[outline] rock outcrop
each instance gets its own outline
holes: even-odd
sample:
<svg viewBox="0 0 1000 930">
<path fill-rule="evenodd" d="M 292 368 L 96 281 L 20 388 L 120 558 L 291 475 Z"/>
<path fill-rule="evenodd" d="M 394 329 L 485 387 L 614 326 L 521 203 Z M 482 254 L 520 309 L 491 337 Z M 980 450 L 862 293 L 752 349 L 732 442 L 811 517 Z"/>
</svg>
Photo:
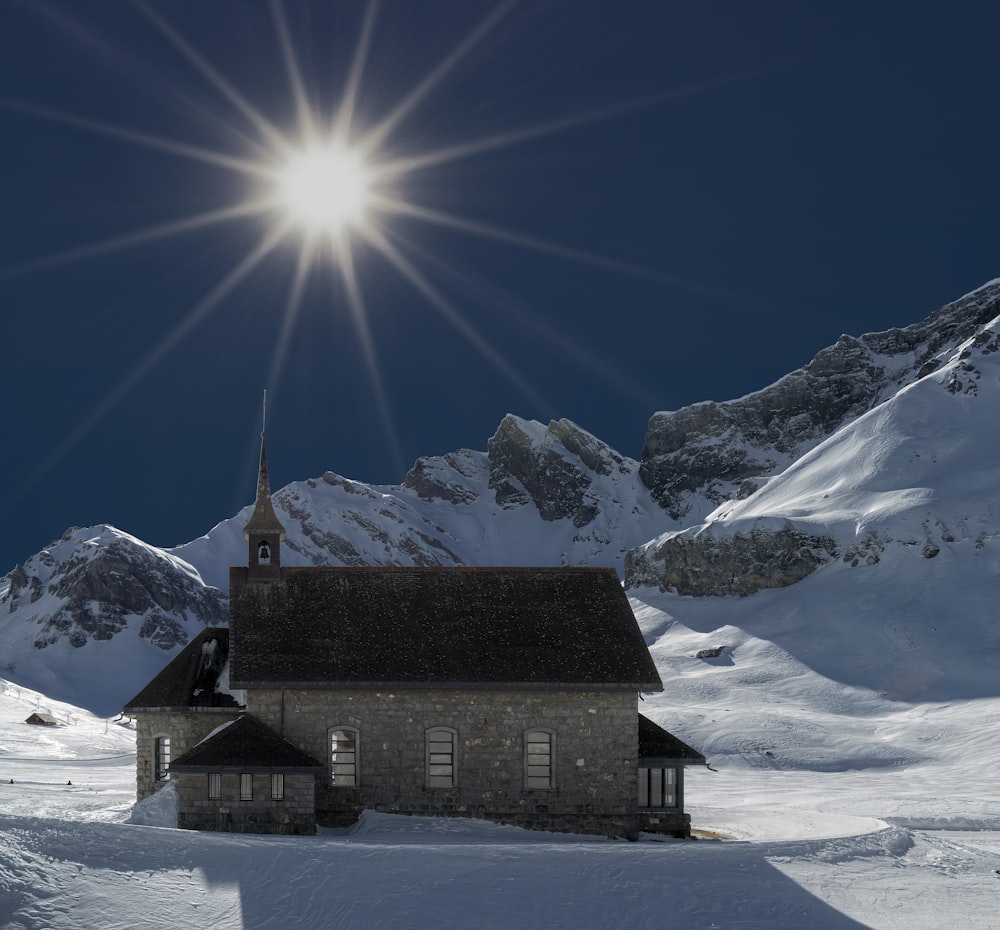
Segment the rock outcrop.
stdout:
<svg viewBox="0 0 1000 930">
<path fill-rule="evenodd" d="M 697 532 L 688 531 L 669 535 L 629 553 L 625 562 L 625 583 L 627 588 L 651 586 L 688 596 L 747 596 L 763 589 L 786 587 L 804 579 L 820 566 L 838 557 L 838 546 L 833 538 L 813 536 L 788 526 L 777 530 L 757 529 L 747 534 L 714 535 L 710 527 Z"/>
<path fill-rule="evenodd" d="M 627 475 L 634 472 L 636 463 L 626 464 L 627 460 L 607 445 L 567 420 L 552 421 L 544 431 L 539 423 L 526 421 L 507 415 L 488 444 L 489 486 L 495 493 L 497 503 L 506 509 L 532 504 L 544 521 L 568 519 L 578 528 L 594 522 L 602 502 L 595 488 L 595 476 L 607 477 L 617 471 Z"/>
</svg>

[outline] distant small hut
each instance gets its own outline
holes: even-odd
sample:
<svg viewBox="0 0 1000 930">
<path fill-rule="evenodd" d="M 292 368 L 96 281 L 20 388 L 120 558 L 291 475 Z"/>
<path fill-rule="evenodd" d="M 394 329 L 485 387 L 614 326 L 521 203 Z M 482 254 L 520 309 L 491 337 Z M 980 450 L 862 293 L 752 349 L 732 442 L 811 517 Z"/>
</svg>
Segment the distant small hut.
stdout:
<svg viewBox="0 0 1000 930">
<path fill-rule="evenodd" d="M 48 726 L 57 726 L 59 722 L 56 718 L 47 713 L 35 712 L 30 715 L 24 722 L 31 725 Z"/>
</svg>

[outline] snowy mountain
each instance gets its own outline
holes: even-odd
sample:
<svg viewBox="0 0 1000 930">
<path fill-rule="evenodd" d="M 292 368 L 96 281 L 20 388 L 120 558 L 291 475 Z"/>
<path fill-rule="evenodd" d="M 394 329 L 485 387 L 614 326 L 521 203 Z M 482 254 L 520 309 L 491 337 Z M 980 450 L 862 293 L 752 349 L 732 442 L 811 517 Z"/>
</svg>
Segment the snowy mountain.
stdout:
<svg viewBox="0 0 1000 930">
<path fill-rule="evenodd" d="M 805 367 L 761 391 L 727 403 L 709 402 L 651 417 L 641 463 L 625 457 L 568 420 L 544 424 L 506 416 L 483 452 L 465 450 L 418 460 L 399 486 L 371 486 L 333 474 L 293 483 L 273 495 L 286 535 L 284 564 L 376 564 L 615 565 L 623 570 L 674 703 L 687 687 L 711 696 L 714 680 L 775 676 L 774 667 L 802 668 L 888 697 L 975 697 L 995 693 L 1000 649 L 990 624 L 1000 530 L 992 474 L 998 451 L 991 415 L 1000 385 L 1000 282 L 993 282 L 910 327 L 854 338 L 844 336 Z M 228 566 L 245 562 L 247 507 L 200 538 L 170 551 L 158 550 L 110 527 L 73 531 L 0 580 L 0 641 L 8 678 L 60 698 L 111 714 L 203 624 L 224 621 Z M 679 712 L 701 737 L 697 701 Z M 830 656 L 844 648 L 857 658 L 846 666 Z M 710 749 L 725 749 L 715 731 L 704 735 Z M 720 648 L 711 662 L 696 653 Z"/>
<path fill-rule="evenodd" d="M 226 599 L 220 591 L 205 585 L 192 565 L 110 526 L 73 528 L 0 581 L 0 638 L 4 677 L 24 683 L 51 696 L 112 713 L 120 709 L 123 693 L 138 690 L 170 657 L 205 625 L 224 623 L 227 616 Z"/>
<path fill-rule="evenodd" d="M 639 479 L 639 463 L 625 457 L 566 419 L 544 425 L 507 415 L 489 442 L 487 453 L 462 450 L 443 456 L 419 459 L 399 486 L 370 486 L 327 472 L 321 478 L 292 483 L 274 494 L 275 509 L 287 533 L 282 559 L 286 565 L 622 565 L 625 553 L 671 525 Z M 253 509 L 249 506 L 202 537 L 170 552 L 197 567 L 207 583 L 226 589 L 229 565 L 246 563 L 243 529 Z"/>
<path fill-rule="evenodd" d="M 835 345 L 820 352 L 807 366 L 788 375 L 766 389 L 726 403 L 705 402 L 672 412 L 656 413 L 650 420 L 642 455 L 641 476 L 651 493 L 672 518 L 696 525 L 720 502 L 753 494 L 765 478 L 776 475 L 844 425 L 941 366 L 954 350 L 971 338 L 1000 313 L 1000 280 L 995 280 L 935 312 L 922 321 L 905 328 L 855 337 L 843 335 Z"/>
<path fill-rule="evenodd" d="M 744 499 L 726 501 L 707 516 L 704 523 L 659 537 L 630 553 L 625 570 L 628 586 L 652 583 L 665 590 L 694 595 L 752 594 L 759 589 L 792 585 L 826 563 L 839 560 L 854 568 L 877 565 L 892 547 L 916 559 L 932 560 L 944 551 L 959 561 L 979 561 L 988 573 L 994 572 L 1000 553 L 997 468 L 1000 444 L 992 419 L 1000 398 L 1000 319 L 993 319 L 956 343 L 942 348 L 884 401 L 833 433 L 772 478 L 757 477 L 760 488 Z"/>
</svg>

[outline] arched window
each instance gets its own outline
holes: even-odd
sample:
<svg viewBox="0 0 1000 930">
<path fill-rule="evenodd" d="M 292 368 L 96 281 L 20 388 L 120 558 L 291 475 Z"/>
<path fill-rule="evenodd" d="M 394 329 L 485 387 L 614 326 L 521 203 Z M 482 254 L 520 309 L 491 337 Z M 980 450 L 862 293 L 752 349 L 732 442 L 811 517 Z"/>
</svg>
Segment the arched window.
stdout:
<svg viewBox="0 0 1000 930">
<path fill-rule="evenodd" d="M 262 540 L 259 544 L 258 549 L 258 562 L 263 563 L 268 563 L 270 560 L 270 548 L 268 543 L 266 540 Z"/>
<path fill-rule="evenodd" d="M 533 729 L 525 731 L 524 738 L 525 756 L 524 760 L 525 772 L 525 787 L 529 789 L 546 789 L 554 787 L 554 735 L 551 731 L 542 729 Z"/>
<path fill-rule="evenodd" d="M 456 761 L 457 731 L 447 727 L 435 727 L 426 730 L 426 758 L 427 786 L 449 788 L 457 786 L 457 768 Z"/>
<path fill-rule="evenodd" d="M 335 787 L 356 787 L 359 783 L 359 731 L 356 727 L 346 726 L 336 726 L 329 729 L 330 765 L 330 782 Z"/>
<path fill-rule="evenodd" d="M 161 735 L 154 738 L 154 777 L 156 781 L 161 782 L 169 779 L 169 767 L 171 756 L 171 741 L 169 735 Z"/>
</svg>

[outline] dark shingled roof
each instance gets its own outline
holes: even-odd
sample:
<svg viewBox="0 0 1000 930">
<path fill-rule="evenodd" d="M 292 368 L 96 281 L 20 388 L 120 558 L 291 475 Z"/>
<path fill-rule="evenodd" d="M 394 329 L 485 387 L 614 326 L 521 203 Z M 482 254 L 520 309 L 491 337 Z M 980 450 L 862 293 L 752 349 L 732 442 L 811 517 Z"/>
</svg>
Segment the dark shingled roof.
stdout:
<svg viewBox="0 0 1000 930">
<path fill-rule="evenodd" d="M 223 726 L 169 765 L 170 773 L 208 770 L 215 771 L 236 771 L 244 773 L 275 771 L 305 771 L 322 770 L 324 765 L 250 715 L 243 715 L 231 723 Z"/>
<path fill-rule="evenodd" d="M 124 706 L 125 713 L 134 713 L 149 709 L 163 710 L 201 708 L 235 709 L 240 706 L 230 694 L 217 691 L 220 675 L 229 658 L 229 630 L 225 628 L 206 628 L 193 640 L 138 694 Z"/>
<path fill-rule="evenodd" d="M 247 584 L 245 567 L 231 569 L 231 627 L 234 645 L 231 674 L 234 686 L 435 686 L 662 690 L 662 685 L 617 575 L 612 569 L 438 568 L 353 568 L 283 569 L 281 584 Z"/>
<path fill-rule="evenodd" d="M 700 753 L 640 713 L 638 717 L 639 729 L 639 766 L 657 767 L 668 764 L 706 764 L 706 758 Z"/>
</svg>

